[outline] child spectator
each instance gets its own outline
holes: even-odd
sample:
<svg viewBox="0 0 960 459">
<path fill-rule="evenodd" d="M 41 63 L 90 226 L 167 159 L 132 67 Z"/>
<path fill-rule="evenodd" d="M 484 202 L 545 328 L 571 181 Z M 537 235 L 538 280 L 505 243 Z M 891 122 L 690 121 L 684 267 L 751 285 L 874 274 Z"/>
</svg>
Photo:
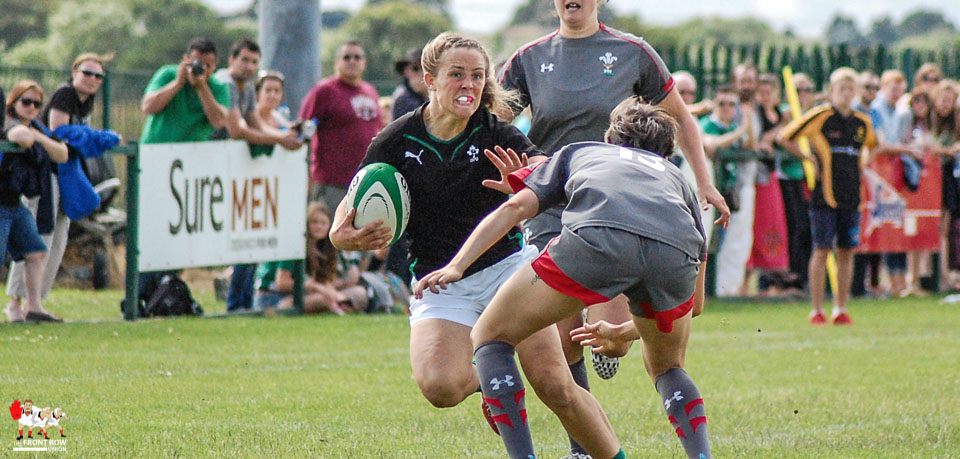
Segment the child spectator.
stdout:
<svg viewBox="0 0 960 459">
<path fill-rule="evenodd" d="M 859 243 L 860 166 L 867 161 L 870 150 L 878 145 L 869 116 L 852 109 L 858 73 L 844 66 L 830 74 L 830 105 L 821 106 L 806 112 L 801 119 L 793 121 L 782 129 L 778 136 L 777 142 L 796 155 L 804 157 L 795 140 L 802 136 L 808 137 L 814 152 L 808 159 L 817 166 L 817 181 L 811 204 L 811 223 L 814 248 L 809 267 L 810 289 L 813 306 L 809 321 L 815 325 L 827 324 L 823 309 L 827 255 L 836 246 L 839 281 L 834 298 L 833 324 L 848 325 L 853 323 L 845 310 L 849 295 L 852 270 L 852 251 Z"/>
</svg>

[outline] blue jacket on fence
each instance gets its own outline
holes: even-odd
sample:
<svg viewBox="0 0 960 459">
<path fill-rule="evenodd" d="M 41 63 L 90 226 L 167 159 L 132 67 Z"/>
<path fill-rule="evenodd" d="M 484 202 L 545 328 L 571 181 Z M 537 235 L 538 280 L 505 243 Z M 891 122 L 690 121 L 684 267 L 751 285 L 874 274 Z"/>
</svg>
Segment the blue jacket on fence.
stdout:
<svg viewBox="0 0 960 459">
<path fill-rule="evenodd" d="M 101 156 L 104 152 L 113 148 L 119 143 L 120 139 L 116 132 L 110 131 L 93 129 L 88 126 L 68 124 L 60 126 L 53 132 L 71 147 L 68 161 L 59 165 L 57 174 L 61 197 L 61 205 L 66 215 L 72 220 L 78 220 L 84 218 L 98 208 L 101 202 L 100 196 L 95 190 L 83 170 L 81 158 L 89 158 Z"/>
</svg>

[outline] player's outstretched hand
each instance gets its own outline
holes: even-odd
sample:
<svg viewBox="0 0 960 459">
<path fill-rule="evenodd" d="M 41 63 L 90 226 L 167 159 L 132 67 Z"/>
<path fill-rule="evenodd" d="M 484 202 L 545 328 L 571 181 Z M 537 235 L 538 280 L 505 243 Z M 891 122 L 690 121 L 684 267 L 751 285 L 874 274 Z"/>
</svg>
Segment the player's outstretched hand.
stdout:
<svg viewBox="0 0 960 459">
<path fill-rule="evenodd" d="M 428 289 L 435 294 L 439 293 L 439 289 L 446 289 L 448 283 L 456 282 L 462 278 L 463 272 L 448 265 L 441 269 L 431 272 L 418 282 L 414 289 L 414 297 L 420 300 L 423 296 L 423 290 Z"/>
<path fill-rule="evenodd" d="M 617 326 L 601 320 L 592 324 L 586 323 L 582 326 L 571 331 L 571 340 L 583 346 L 592 346 L 593 353 L 601 353 L 608 356 L 625 356 L 629 348 L 629 344 L 638 337 L 636 330 L 631 320 Z"/>
<path fill-rule="evenodd" d="M 483 180 L 482 185 L 510 195 L 513 191 L 508 182 L 507 178 L 510 174 L 519 169 L 528 165 L 529 161 L 527 154 L 517 155 L 515 151 L 510 148 L 505 150 L 499 146 L 495 146 L 493 151 L 485 149 L 484 154 L 495 166 L 499 170 L 501 177 L 500 181 L 490 180 Z"/>
<path fill-rule="evenodd" d="M 383 248 L 387 246 L 392 238 L 392 233 L 389 227 L 383 225 L 383 220 L 377 220 L 360 229 L 354 228 L 354 218 L 357 210 L 351 208 L 343 220 L 339 225 L 332 228 L 329 237 L 336 247 L 341 250 L 349 250 L 360 251 L 375 250 Z"/>
<path fill-rule="evenodd" d="M 701 195 L 700 200 L 704 210 L 708 209 L 708 204 L 712 205 L 720 212 L 720 216 L 714 223 L 715 225 L 719 225 L 726 230 L 730 218 L 731 212 L 725 200 L 719 191 L 712 184 L 707 187 L 700 187 L 699 191 Z"/>
</svg>

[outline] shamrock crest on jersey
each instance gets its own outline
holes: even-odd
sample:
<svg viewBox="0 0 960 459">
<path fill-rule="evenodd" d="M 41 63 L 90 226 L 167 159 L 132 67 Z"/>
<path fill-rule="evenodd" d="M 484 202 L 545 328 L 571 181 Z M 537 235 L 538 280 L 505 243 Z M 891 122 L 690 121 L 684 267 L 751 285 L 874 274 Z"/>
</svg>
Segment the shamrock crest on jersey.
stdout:
<svg viewBox="0 0 960 459">
<path fill-rule="evenodd" d="M 476 162 L 480 159 L 478 157 L 479 153 L 479 149 L 474 145 L 471 145 L 467 151 L 467 155 L 471 156 L 470 157 L 470 162 Z"/>
</svg>

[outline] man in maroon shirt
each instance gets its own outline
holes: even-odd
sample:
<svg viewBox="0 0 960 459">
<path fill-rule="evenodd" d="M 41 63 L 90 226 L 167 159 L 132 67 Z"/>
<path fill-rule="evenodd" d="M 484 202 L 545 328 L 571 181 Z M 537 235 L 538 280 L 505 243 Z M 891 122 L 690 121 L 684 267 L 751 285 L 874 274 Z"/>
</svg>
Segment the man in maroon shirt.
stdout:
<svg viewBox="0 0 960 459">
<path fill-rule="evenodd" d="M 317 130 L 311 141 L 311 183 L 310 200 L 325 202 L 329 209 L 335 209 L 346 193 L 346 187 L 364 156 L 370 142 L 380 129 L 381 123 L 377 90 L 371 85 L 361 79 L 366 65 L 365 53 L 358 41 L 348 41 L 338 48 L 334 62 L 335 75 L 322 80 L 305 96 L 299 115 L 300 119 L 317 119 Z"/>
</svg>

